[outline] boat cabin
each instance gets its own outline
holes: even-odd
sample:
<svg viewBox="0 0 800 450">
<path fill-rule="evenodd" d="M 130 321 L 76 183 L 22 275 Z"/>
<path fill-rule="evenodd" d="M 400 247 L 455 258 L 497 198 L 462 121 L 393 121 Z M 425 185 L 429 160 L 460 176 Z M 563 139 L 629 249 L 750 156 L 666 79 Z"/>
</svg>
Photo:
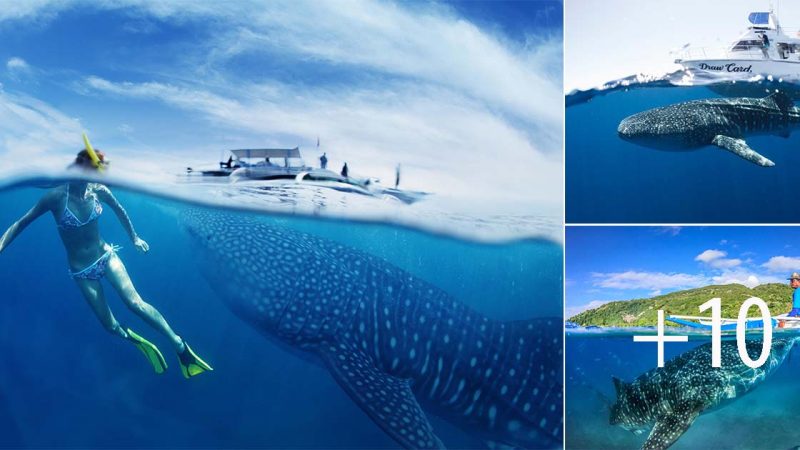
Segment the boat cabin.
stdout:
<svg viewBox="0 0 800 450">
<path fill-rule="evenodd" d="M 755 58 L 762 59 L 787 60 L 800 61 L 800 39 L 795 38 L 785 35 L 774 12 L 753 12 L 748 15 L 749 25 L 747 31 L 740 36 L 731 46 L 728 50 L 731 58 L 739 57 L 745 59 Z"/>
<path fill-rule="evenodd" d="M 298 147 L 294 148 L 273 148 L 251 149 L 238 149 L 230 150 L 231 155 L 227 162 L 220 162 L 220 167 L 230 169 L 244 167 L 282 167 L 286 168 L 297 167 L 305 167 Z"/>
</svg>

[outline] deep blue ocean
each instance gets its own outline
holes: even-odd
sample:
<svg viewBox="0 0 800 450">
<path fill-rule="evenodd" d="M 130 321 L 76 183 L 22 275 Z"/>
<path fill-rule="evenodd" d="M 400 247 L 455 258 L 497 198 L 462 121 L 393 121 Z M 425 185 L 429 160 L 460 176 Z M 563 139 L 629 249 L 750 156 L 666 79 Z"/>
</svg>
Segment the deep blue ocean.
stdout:
<svg viewBox="0 0 800 450">
<path fill-rule="evenodd" d="M 627 87 L 617 86 L 602 91 L 576 92 L 567 96 L 565 141 L 566 149 L 566 223 L 800 223 L 800 210 L 791 204 L 798 191 L 797 177 L 800 164 L 800 133 L 794 133 L 788 138 L 772 135 L 749 136 L 746 140 L 749 146 L 774 162 L 776 166 L 768 168 L 760 167 L 715 146 L 707 146 L 693 151 L 667 151 L 644 147 L 623 140 L 617 136 L 617 126 L 626 117 L 649 109 L 692 100 L 722 97 L 719 91 L 728 96 L 764 97 L 768 91 L 782 90 L 797 99 L 797 86 L 775 81 L 698 86 L 675 86 L 660 80 Z"/>
<path fill-rule="evenodd" d="M 0 447 L 143 448 L 395 448 L 399 446 L 359 409 L 320 365 L 278 347 L 231 313 L 198 272 L 189 250 L 191 240 L 178 225 L 178 216 L 186 203 L 110 187 L 129 214 L 139 234 L 151 245 L 149 254 L 137 253 L 111 211 L 102 215 L 99 228 L 105 241 L 123 246 L 119 254 L 141 296 L 160 310 L 173 327 L 216 370 L 187 380 L 183 378 L 167 342 L 125 308 L 111 287 L 104 281 L 107 300 L 117 319 L 160 346 L 170 367 L 165 374 L 157 376 L 136 348 L 104 331 L 68 275 L 65 253 L 50 213 L 38 219 L 0 255 Z M 262 219 L 276 226 L 293 228 L 373 254 L 445 290 L 455 298 L 490 317 L 505 320 L 550 316 L 562 316 L 562 245 L 545 240 L 518 240 L 495 245 L 427 233 L 387 223 L 371 223 L 262 213 Z M 36 202 L 45 190 L 28 186 L 0 190 L 0 228 L 7 228 Z M 484 447 L 482 440 L 428 413 L 439 437 L 450 448 Z M 770 150 L 770 157 L 782 162 L 778 154 L 790 154 Z M 568 112 L 572 117 L 588 108 L 578 107 Z"/>
<path fill-rule="evenodd" d="M 633 342 L 633 332 L 595 333 L 568 333 L 566 335 L 566 405 L 565 409 L 566 449 L 624 449 L 641 448 L 649 432 L 638 435 L 610 423 L 610 406 L 616 398 L 612 376 L 627 382 L 656 367 L 656 344 Z M 720 407 L 701 414 L 670 449 L 678 449 L 788 449 L 800 444 L 800 431 L 796 419 L 800 413 L 800 386 L 797 382 L 797 375 L 800 370 L 800 356 L 796 347 L 782 365 L 754 390 Z M 688 343 L 665 343 L 665 362 L 699 345 L 709 342 L 707 337 L 692 336 Z"/>
</svg>

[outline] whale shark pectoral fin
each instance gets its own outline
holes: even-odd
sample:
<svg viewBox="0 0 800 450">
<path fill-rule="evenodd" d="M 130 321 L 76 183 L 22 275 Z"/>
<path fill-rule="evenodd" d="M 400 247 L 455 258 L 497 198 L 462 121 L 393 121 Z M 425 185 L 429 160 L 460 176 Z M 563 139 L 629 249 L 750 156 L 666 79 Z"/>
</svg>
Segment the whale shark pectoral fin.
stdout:
<svg viewBox="0 0 800 450">
<path fill-rule="evenodd" d="M 355 345 L 344 343 L 323 345 L 319 350 L 319 354 L 334 378 L 360 408 L 365 411 L 375 423 L 405 448 L 412 449 L 441 449 L 446 448 L 434 433 L 433 428 L 416 400 L 408 380 L 395 377 L 377 368 L 371 359 Z"/>
<path fill-rule="evenodd" d="M 656 422 L 652 430 L 644 444 L 641 450 L 664 450 L 671 446 L 690 426 L 699 414 L 698 410 L 690 406 L 686 406 L 678 409 L 668 416 L 660 417 Z"/>
<path fill-rule="evenodd" d="M 717 135 L 712 141 L 712 143 L 758 165 L 765 167 L 770 167 L 776 165 L 772 161 L 750 148 L 744 140 L 721 135 Z"/>
</svg>

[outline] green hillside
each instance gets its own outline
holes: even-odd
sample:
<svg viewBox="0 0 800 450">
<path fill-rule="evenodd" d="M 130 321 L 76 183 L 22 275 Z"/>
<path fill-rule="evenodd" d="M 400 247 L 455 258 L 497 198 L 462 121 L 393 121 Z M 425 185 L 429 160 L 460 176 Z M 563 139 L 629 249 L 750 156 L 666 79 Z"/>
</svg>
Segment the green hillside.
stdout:
<svg viewBox="0 0 800 450">
<path fill-rule="evenodd" d="M 752 289 L 738 284 L 716 285 L 681 291 L 645 299 L 611 302 L 594 309 L 583 312 L 569 319 L 582 326 L 590 325 L 623 327 L 632 326 L 655 326 L 657 322 L 657 311 L 662 308 L 665 312 L 665 317 L 670 314 L 700 316 L 710 316 L 710 310 L 700 313 L 699 306 L 709 300 L 718 297 L 722 299 L 722 318 L 737 318 L 742 302 L 751 297 L 758 297 L 766 302 L 773 316 L 788 312 L 791 308 L 792 289 L 788 285 L 772 283 L 758 286 Z M 752 307 L 749 312 L 750 317 L 760 315 L 758 308 Z"/>
</svg>

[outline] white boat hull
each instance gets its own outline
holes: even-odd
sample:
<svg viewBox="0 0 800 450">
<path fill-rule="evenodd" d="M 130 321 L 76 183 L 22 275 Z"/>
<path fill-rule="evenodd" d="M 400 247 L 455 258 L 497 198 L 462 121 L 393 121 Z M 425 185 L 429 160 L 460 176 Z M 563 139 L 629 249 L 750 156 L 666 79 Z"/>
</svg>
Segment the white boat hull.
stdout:
<svg viewBox="0 0 800 450">
<path fill-rule="evenodd" d="M 749 79 L 759 75 L 764 76 L 771 76 L 775 78 L 800 78 L 800 60 L 750 59 L 697 59 L 693 60 L 675 60 L 687 71 L 694 74 L 700 74 L 715 77 L 723 77 L 727 79 Z"/>
</svg>

